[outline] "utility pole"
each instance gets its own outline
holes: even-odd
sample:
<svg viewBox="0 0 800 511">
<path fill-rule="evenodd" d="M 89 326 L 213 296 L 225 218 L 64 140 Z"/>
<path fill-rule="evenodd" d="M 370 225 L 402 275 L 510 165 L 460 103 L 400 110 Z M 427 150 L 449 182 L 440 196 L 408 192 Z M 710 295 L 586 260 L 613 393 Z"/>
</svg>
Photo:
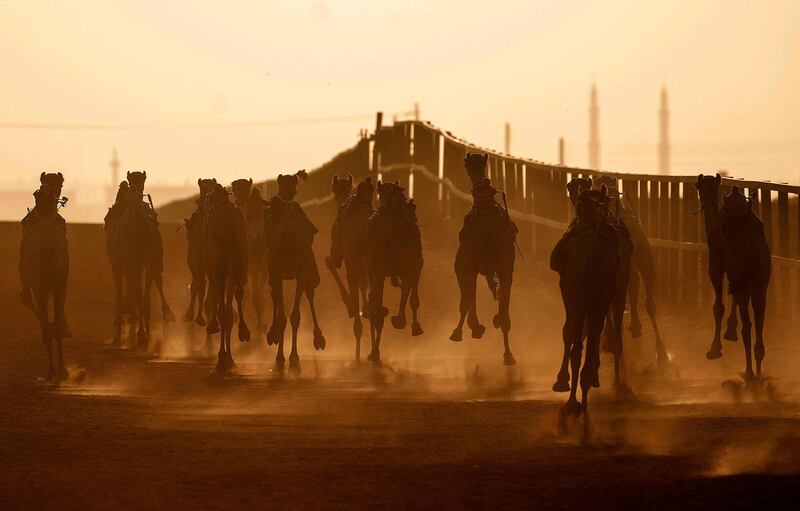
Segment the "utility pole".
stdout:
<svg viewBox="0 0 800 511">
<path fill-rule="evenodd" d="M 511 130 L 510 123 L 506 122 L 505 124 L 504 139 L 504 150 L 505 154 L 511 154 L 511 148 L 510 150 L 511 142 Z"/>
<path fill-rule="evenodd" d="M 420 103 L 416 102 L 414 104 L 414 119 L 417 121 L 421 120 L 420 119 L 420 111 L 419 104 Z"/>
<path fill-rule="evenodd" d="M 558 161 L 559 165 L 563 166 L 565 164 L 564 157 L 564 138 L 560 136 L 559 140 L 558 149 Z"/>
<path fill-rule="evenodd" d="M 597 92 L 595 84 L 593 83 L 590 91 L 589 126 L 590 135 L 589 148 L 589 169 L 599 170 L 600 164 L 600 152 L 599 129 L 599 110 L 597 96 Z"/>
</svg>

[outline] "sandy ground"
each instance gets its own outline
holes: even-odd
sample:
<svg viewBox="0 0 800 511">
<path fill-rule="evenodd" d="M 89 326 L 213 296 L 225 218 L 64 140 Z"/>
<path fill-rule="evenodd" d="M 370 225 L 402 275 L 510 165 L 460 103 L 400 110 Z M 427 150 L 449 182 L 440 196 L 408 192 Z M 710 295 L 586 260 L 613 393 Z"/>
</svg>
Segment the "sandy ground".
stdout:
<svg viewBox="0 0 800 511">
<path fill-rule="evenodd" d="M 0 254 L 6 263 L 0 269 L 0 302 L 5 330 L 0 355 L 0 509 L 45 508 L 385 508 L 592 509 L 653 508 L 796 509 L 800 490 L 800 405 L 796 391 L 798 351 L 790 325 L 771 324 L 767 339 L 767 382 L 754 394 L 737 383 L 742 366 L 741 344 L 727 343 L 723 360 L 706 362 L 710 311 L 663 310 L 662 327 L 673 362 L 664 374 L 655 370 L 652 334 L 647 327 L 643 339 L 626 341 L 634 398 L 618 399 L 609 390 L 611 360 L 603 358 L 602 389 L 592 394 L 589 438 L 574 421 L 559 429 L 559 409 L 566 396 L 549 391 L 559 363 L 562 310 L 554 276 L 530 262 L 522 263 L 515 281 L 512 344 L 519 365 L 509 369 L 502 366 L 502 342 L 492 328 L 482 341 L 448 342 L 455 318 L 457 293 L 446 250 L 431 241 L 423 280 L 421 319 L 426 333 L 419 339 L 389 328 L 382 351 L 388 366 L 381 371 L 354 365 L 351 328 L 325 268 L 317 302 L 330 349 L 315 354 L 305 318 L 300 343 L 303 374 L 282 377 L 271 372 L 274 350 L 260 340 L 236 348 L 237 375 L 224 379 L 215 376 L 202 329 L 187 323 L 154 324 L 153 354 L 111 348 L 111 287 L 101 226 L 70 225 L 71 270 L 68 315 L 75 337 L 65 345 L 73 380 L 57 387 L 41 382 L 46 360 L 33 317 L 18 302 L 16 268 L 19 226 L 0 223 Z M 187 301 L 184 233 L 163 225 L 167 287 L 172 308 L 179 317 Z M 491 304 L 484 295 L 483 320 L 489 325 Z M 317 242 L 319 260 L 328 243 L 323 234 Z"/>
</svg>

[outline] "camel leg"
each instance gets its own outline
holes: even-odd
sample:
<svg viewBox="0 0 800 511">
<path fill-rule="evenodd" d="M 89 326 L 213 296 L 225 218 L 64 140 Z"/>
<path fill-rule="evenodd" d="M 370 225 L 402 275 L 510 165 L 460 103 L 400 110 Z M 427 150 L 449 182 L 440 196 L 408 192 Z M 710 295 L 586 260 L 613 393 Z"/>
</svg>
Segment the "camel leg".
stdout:
<svg viewBox="0 0 800 511">
<path fill-rule="evenodd" d="M 66 289 L 56 289 L 53 293 L 54 323 L 55 327 L 54 338 L 58 353 L 58 364 L 59 378 L 68 380 L 69 374 L 64 363 L 62 344 L 62 339 L 68 335 L 65 331 L 66 329 L 66 321 L 64 312 L 64 308 L 66 293 Z"/>
<path fill-rule="evenodd" d="M 470 274 L 465 282 L 466 286 L 468 311 L 467 312 L 467 324 L 471 330 L 471 337 L 474 339 L 481 339 L 485 331 L 485 326 L 481 324 L 477 314 L 477 282 L 478 274 L 476 270 L 474 274 Z"/>
<path fill-rule="evenodd" d="M 34 307 L 40 325 L 42 341 L 47 352 L 48 360 L 48 371 L 46 381 L 53 383 L 57 381 L 58 372 L 55 366 L 52 350 L 52 330 L 50 326 L 47 304 L 47 300 L 42 300 L 37 297 Z"/>
<path fill-rule="evenodd" d="M 371 323 L 371 327 L 375 329 L 375 336 L 372 342 L 371 352 L 368 357 L 369 361 L 376 365 L 380 365 L 380 345 L 383 326 L 386 313 L 383 304 L 384 280 L 383 276 L 372 275 L 370 279 L 369 304 L 369 318 Z"/>
<path fill-rule="evenodd" d="M 715 294 L 715 301 L 713 307 L 715 326 L 714 337 L 711 345 L 706 355 L 707 359 L 719 359 L 722 355 L 722 347 L 720 337 L 721 324 L 724 314 L 724 306 L 722 294 L 724 272 L 720 263 L 713 260 L 710 255 L 709 260 L 709 274 Z"/>
<path fill-rule="evenodd" d="M 745 368 L 744 378 L 746 382 L 754 381 L 754 376 L 751 347 L 752 346 L 751 329 L 752 324 L 749 312 L 749 306 L 750 296 L 748 292 L 741 292 L 733 295 L 740 314 L 742 323 L 741 327 L 741 331 L 744 348 L 746 370 Z"/>
<path fill-rule="evenodd" d="M 583 314 L 573 316 L 569 329 L 570 337 L 569 341 L 570 347 L 570 358 L 571 378 L 570 393 L 567 401 L 564 407 L 564 412 L 568 415 L 572 415 L 576 416 L 580 414 L 580 407 L 576 397 L 579 375 L 581 368 L 581 360 L 583 348 L 582 327 L 583 329 Z M 579 330 L 577 327 L 579 323 Z"/>
<path fill-rule="evenodd" d="M 587 341 L 586 358 L 580 376 L 580 381 L 582 397 L 581 402 L 581 411 L 584 415 L 584 435 L 588 437 L 589 431 L 588 402 L 588 398 L 590 390 L 598 380 L 598 374 L 600 362 L 600 339 L 606 314 L 599 311 L 590 312 L 587 324 Z"/>
<path fill-rule="evenodd" d="M 359 298 L 359 288 L 358 275 L 354 272 L 347 271 L 347 278 L 352 310 L 359 311 L 360 309 Z M 360 314 L 354 314 L 353 321 L 353 330 L 355 341 L 355 358 L 356 362 L 360 362 L 361 344 L 361 339 L 363 332 L 363 326 Z"/>
<path fill-rule="evenodd" d="M 411 283 L 406 279 L 401 279 L 401 293 L 397 315 L 391 317 L 391 323 L 394 328 L 399 329 L 403 329 L 405 326 L 407 321 L 406 314 L 406 309 L 411 289 Z"/>
<path fill-rule="evenodd" d="M 228 344 L 226 340 L 232 327 L 232 312 L 229 305 L 231 305 L 228 301 L 229 294 L 225 288 L 220 283 L 215 281 L 212 285 L 218 297 L 216 305 L 216 315 L 218 319 L 220 328 L 219 337 L 218 359 L 216 369 L 218 374 L 226 374 L 229 369 Z"/>
<path fill-rule="evenodd" d="M 163 278 L 161 274 L 155 273 L 153 276 L 153 282 L 155 283 L 159 296 L 161 302 L 162 318 L 165 323 L 169 323 L 174 321 L 174 315 L 169 306 L 166 299 L 163 289 Z"/>
<path fill-rule="evenodd" d="M 324 350 L 326 346 L 326 339 L 325 339 L 318 322 L 314 299 L 315 291 L 314 287 L 309 287 L 304 290 L 309 304 L 313 327 L 313 343 L 315 350 Z"/>
<path fill-rule="evenodd" d="M 631 319 L 629 329 L 633 338 L 639 338 L 642 334 L 642 324 L 638 309 L 640 279 L 640 275 L 637 267 L 632 263 L 628 286 L 629 304 Z"/>
<path fill-rule="evenodd" d="M 194 309 L 197 297 L 197 287 L 196 278 L 193 276 L 191 283 L 189 285 L 189 291 L 190 299 L 187 308 L 182 317 L 182 320 L 186 322 L 191 322 L 194 318 Z"/>
<path fill-rule="evenodd" d="M 302 279 L 297 279 L 296 283 L 296 287 L 292 310 L 289 318 L 292 330 L 292 345 L 289 360 L 289 371 L 298 374 L 300 373 L 300 368 L 299 357 L 297 349 L 297 338 L 300 321 L 300 304 L 303 292 L 303 286 Z"/>
<path fill-rule="evenodd" d="M 420 304 L 419 295 L 419 279 L 417 277 L 412 284 L 410 295 L 410 303 L 412 314 L 412 325 L 411 332 L 412 336 L 419 336 L 423 334 L 423 331 L 420 323 L 418 319 L 418 312 Z"/>
<path fill-rule="evenodd" d="M 656 310 L 654 301 L 648 299 L 645 305 L 647 313 L 653 329 L 655 337 L 655 343 L 658 365 L 662 367 L 669 362 L 669 357 L 662 339 L 660 333 L 656 318 Z"/>
<path fill-rule="evenodd" d="M 197 297 L 198 303 L 197 314 L 194 319 L 195 323 L 200 326 L 205 326 L 207 322 L 205 313 L 205 302 L 207 299 L 207 288 L 205 276 L 198 279 L 197 288 Z"/>
<path fill-rule="evenodd" d="M 151 335 L 150 323 L 151 315 L 151 288 L 153 280 L 149 275 L 145 275 L 144 288 L 142 298 L 142 312 L 140 315 L 140 323 L 139 340 L 140 344 L 144 341 L 144 349 L 148 348 Z"/>
<path fill-rule="evenodd" d="M 272 325 L 270 329 L 272 333 L 272 343 L 278 345 L 275 368 L 281 372 L 285 366 L 284 345 L 284 335 L 286 323 L 285 307 L 283 301 L 283 282 L 279 280 L 271 285 L 271 295 L 273 303 L 273 309 L 274 311 Z"/>
<path fill-rule="evenodd" d="M 240 342 L 250 342 L 250 332 L 245 319 L 245 308 L 244 304 L 245 298 L 245 293 L 244 286 L 237 283 L 232 286 L 234 295 L 236 300 L 239 322 L 238 320 L 237 334 Z"/>
<path fill-rule="evenodd" d="M 349 317 L 352 317 L 358 312 L 353 310 L 351 304 L 352 302 L 347 289 L 339 274 L 338 270 L 330 256 L 326 256 L 325 261 L 327 266 L 332 274 L 339 290 L 341 299 L 347 308 Z"/>
<path fill-rule="evenodd" d="M 728 316 L 726 328 L 723 338 L 729 341 L 738 341 L 737 329 L 738 325 L 737 318 L 737 305 L 735 300 L 732 300 L 730 315 Z"/>
<path fill-rule="evenodd" d="M 253 287 L 252 293 L 257 322 L 257 331 L 261 333 L 268 331 L 264 320 L 263 301 L 263 289 L 264 285 L 262 272 L 260 268 L 256 268 L 255 271 L 251 271 L 250 277 Z"/>
<path fill-rule="evenodd" d="M 566 392 L 571 390 L 569 366 L 570 362 L 571 344 L 573 339 L 582 337 L 582 333 L 583 325 L 579 318 L 573 317 L 567 310 L 567 316 L 562 331 L 562 337 L 564 350 L 563 352 L 562 363 L 552 390 L 556 392 Z"/>
<path fill-rule="evenodd" d="M 499 278 L 498 303 L 498 312 L 493 321 L 495 328 L 500 328 L 503 334 L 504 346 L 504 365 L 515 365 L 516 363 L 509 346 L 509 333 L 511 326 L 510 312 L 509 314 L 511 289 L 513 278 L 511 274 L 501 274 Z"/>
<path fill-rule="evenodd" d="M 462 331 L 464 322 L 469 310 L 470 301 L 468 295 L 468 287 L 467 283 L 468 277 L 459 272 L 457 275 L 457 280 L 460 292 L 459 311 L 460 316 L 457 326 L 450 335 L 450 341 L 459 342 L 462 340 Z M 477 278 L 476 276 L 472 276 L 473 280 Z"/>
<path fill-rule="evenodd" d="M 359 276 L 359 285 L 363 307 L 362 314 L 363 317 L 368 317 L 368 288 L 369 284 L 368 282 L 369 278 L 367 272 L 362 272 Z"/>
<path fill-rule="evenodd" d="M 755 325 L 755 347 L 756 376 L 760 377 L 762 372 L 762 364 L 765 354 L 765 347 L 763 339 L 763 331 L 766 307 L 766 288 L 753 293 L 752 299 Z"/>
<path fill-rule="evenodd" d="M 114 329 L 114 337 L 113 342 L 116 347 L 120 346 L 122 341 L 121 337 L 122 335 L 124 300 L 124 290 L 123 275 L 121 269 L 117 268 L 112 268 L 112 273 L 114 281 L 115 291 L 115 306 Z"/>
</svg>

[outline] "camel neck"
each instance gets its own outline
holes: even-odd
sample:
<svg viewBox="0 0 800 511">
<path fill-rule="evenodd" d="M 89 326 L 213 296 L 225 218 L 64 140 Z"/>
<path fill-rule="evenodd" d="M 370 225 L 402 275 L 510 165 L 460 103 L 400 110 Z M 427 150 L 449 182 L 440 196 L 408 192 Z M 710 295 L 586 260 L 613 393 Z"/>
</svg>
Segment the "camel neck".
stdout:
<svg viewBox="0 0 800 511">
<path fill-rule="evenodd" d="M 706 234 L 707 239 L 714 228 L 717 218 L 719 214 L 719 208 L 716 200 L 711 200 L 704 204 L 703 205 L 703 210 L 705 225 Z"/>
</svg>

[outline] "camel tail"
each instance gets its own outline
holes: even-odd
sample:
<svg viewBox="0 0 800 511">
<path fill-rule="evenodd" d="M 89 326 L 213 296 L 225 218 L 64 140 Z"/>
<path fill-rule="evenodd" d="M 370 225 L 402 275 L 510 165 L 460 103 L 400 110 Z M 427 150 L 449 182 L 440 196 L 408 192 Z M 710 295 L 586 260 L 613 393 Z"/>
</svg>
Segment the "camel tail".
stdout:
<svg viewBox="0 0 800 511">
<path fill-rule="evenodd" d="M 487 284 L 489 289 L 492 293 L 494 299 L 497 300 L 497 292 L 499 288 L 499 280 L 496 274 L 491 275 L 487 275 L 486 278 Z"/>
</svg>

